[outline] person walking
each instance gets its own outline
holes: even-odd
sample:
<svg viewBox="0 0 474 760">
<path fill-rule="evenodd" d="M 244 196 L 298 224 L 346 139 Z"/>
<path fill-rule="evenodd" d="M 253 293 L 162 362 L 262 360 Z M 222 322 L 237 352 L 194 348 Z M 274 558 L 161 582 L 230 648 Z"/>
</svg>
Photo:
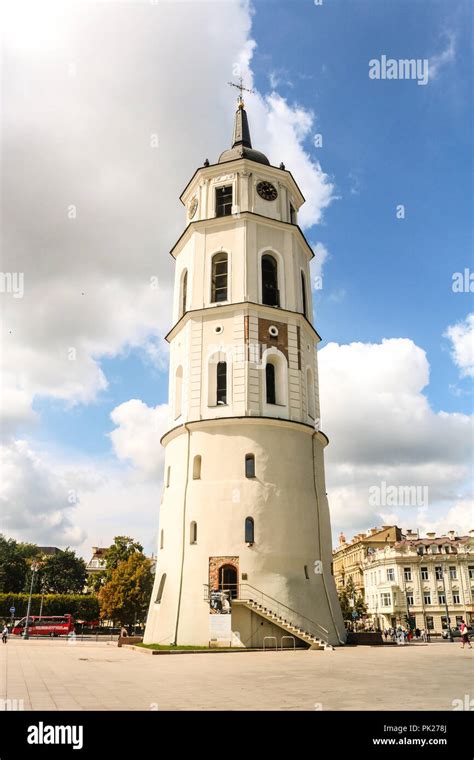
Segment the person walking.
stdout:
<svg viewBox="0 0 474 760">
<path fill-rule="evenodd" d="M 9 631 L 7 625 L 5 624 L 2 631 L 2 643 L 5 644 L 7 643 L 8 639 Z"/>
<path fill-rule="evenodd" d="M 464 649 L 465 644 L 469 644 L 468 645 L 471 650 L 472 648 L 469 638 L 469 635 L 468 628 L 464 620 L 462 618 L 461 621 L 459 628 L 461 637 L 461 648 Z"/>
</svg>

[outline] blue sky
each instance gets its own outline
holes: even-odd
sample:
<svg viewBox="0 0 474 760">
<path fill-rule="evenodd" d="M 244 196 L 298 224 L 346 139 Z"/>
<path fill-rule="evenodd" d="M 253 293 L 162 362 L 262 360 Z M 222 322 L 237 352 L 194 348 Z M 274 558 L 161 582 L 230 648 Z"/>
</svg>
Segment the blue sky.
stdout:
<svg viewBox="0 0 474 760">
<path fill-rule="evenodd" d="M 35 18 L 34 33 L 24 27 L 21 17 L 11 19 L 6 98 L 5 147 L 11 122 L 17 129 L 12 155 L 19 144 L 22 170 L 6 176 L 6 187 L 26 217 L 15 229 L 19 252 L 28 250 L 34 261 L 25 271 L 27 282 L 39 277 L 29 317 L 15 331 L 30 348 L 12 354 L 19 411 L 14 433 L 49 464 L 48 483 L 18 480 L 18 493 L 45 491 L 44 503 L 56 501 L 55 467 L 95 469 L 105 482 L 121 470 L 135 482 L 140 468 L 124 442 L 120 451 L 112 431 L 138 433 L 110 414 L 138 398 L 144 417 L 168 400 L 167 353 L 153 350 L 170 327 L 169 301 L 174 267 L 168 253 L 185 223 L 177 195 L 206 155 L 213 161 L 230 141 L 235 95 L 227 85 L 234 60 L 245 61 L 244 72 L 258 93 L 245 99 L 255 148 L 279 147 L 272 162 L 285 161 L 298 182 L 305 163 L 314 170 L 318 163 L 333 187 L 330 202 L 321 205 L 320 221 L 304 230 L 311 244 L 324 246 L 323 289 L 314 293 L 315 325 L 322 338 L 321 370 L 327 388 L 339 360 L 323 358 L 326 344 L 381 344 L 383 339 L 404 338 L 412 342 L 405 369 L 398 366 L 398 344 L 393 344 L 393 371 L 408 387 L 420 361 L 415 346 L 426 352 L 430 375 L 424 392 L 433 413 L 472 413 L 472 365 L 452 358 L 453 342 L 444 335 L 449 325 L 464 325 L 472 306 L 472 295 L 452 292 L 452 274 L 472 266 L 472 2 L 442 0 L 323 0 L 322 6 L 308 0 L 173 4 L 153 8 L 136 3 L 85 5 L 85 14 L 54 25 L 46 11 L 50 1 Z M 412 80 L 370 80 L 369 60 L 382 57 L 429 59 L 431 78 L 425 87 Z M 263 135 L 262 115 L 274 114 L 275 97 L 285 101 L 298 165 L 289 165 L 284 142 L 273 136 L 268 146 L 256 143 L 255 134 Z M 74 533 L 70 517 L 52 523 L 49 540 L 86 546 L 120 528 L 85 526 L 96 506 L 88 505 L 78 532 Z M 148 547 L 153 547 L 160 475 L 139 509 L 152 515 L 135 528 Z M 74 239 L 58 225 L 56 201 L 64 206 L 77 196 L 80 210 Z M 139 290 L 156 266 L 162 282 L 158 306 Z M 137 142 L 156 128 L 166 149 L 154 157 Z M 45 206 L 36 214 L 22 204 L 37 183 Z M 77 346 L 80 360 L 75 368 L 60 363 L 64 346 Z M 339 506 L 332 521 L 336 528 L 358 528 L 370 518 L 366 513 L 343 526 Z M 32 531 L 11 518 L 11 533 L 32 540 Z M 66 65 L 78 68 L 65 83 L 57 73 Z M 341 429 L 333 408 L 327 412 L 335 437 Z M 452 504 L 455 492 L 439 497 L 439 511 Z M 358 348 L 344 371 L 358 373 Z M 100 34 L 107 66 L 103 66 L 94 38 Z M 461 475 L 454 488 L 462 501 L 467 496 Z M 438 468 L 437 454 L 426 453 L 426 462 Z M 176 35 L 188 56 L 176 56 Z M 29 103 L 23 99 L 26 84 L 35 92 Z M 395 217 L 398 204 L 405 206 L 405 219 Z M 424 401 L 417 380 L 415 393 L 419 406 Z M 29 121 L 32 140 L 21 142 Z M 322 134 L 323 147 L 314 146 L 315 134 Z M 432 417 L 426 432 L 443 419 Z M 29 307 L 27 296 L 15 312 Z M 79 287 L 87 296 L 75 300 Z"/>
</svg>

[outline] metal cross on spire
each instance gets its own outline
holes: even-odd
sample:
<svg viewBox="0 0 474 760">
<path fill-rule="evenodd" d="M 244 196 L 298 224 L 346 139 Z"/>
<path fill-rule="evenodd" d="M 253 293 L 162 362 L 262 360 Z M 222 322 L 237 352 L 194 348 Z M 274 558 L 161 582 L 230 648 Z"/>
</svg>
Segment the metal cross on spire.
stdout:
<svg viewBox="0 0 474 760">
<path fill-rule="evenodd" d="M 239 107 L 243 107 L 244 103 L 243 99 L 242 92 L 245 91 L 252 94 L 254 93 L 254 90 L 247 88 L 243 86 L 243 79 L 241 75 L 239 79 L 239 84 L 236 84 L 232 82 L 228 82 L 229 85 L 239 89 L 239 98 L 238 96 Z"/>
</svg>

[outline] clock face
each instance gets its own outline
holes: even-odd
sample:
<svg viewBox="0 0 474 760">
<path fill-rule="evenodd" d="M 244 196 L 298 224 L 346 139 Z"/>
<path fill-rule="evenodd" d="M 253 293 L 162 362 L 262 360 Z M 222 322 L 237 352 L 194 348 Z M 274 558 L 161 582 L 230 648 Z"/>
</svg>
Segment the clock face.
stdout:
<svg viewBox="0 0 474 760">
<path fill-rule="evenodd" d="M 275 200 L 278 196 L 277 190 L 270 182 L 266 181 L 262 181 L 257 184 L 257 191 L 260 196 L 267 201 L 271 201 Z"/>
<path fill-rule="evenodd" d="M 198 202 L 197 197 L 193 197 L 189 205 L 188 214 L 190 219 L 191 219 L 195 216 L 198 206 Z"/>
</svg>

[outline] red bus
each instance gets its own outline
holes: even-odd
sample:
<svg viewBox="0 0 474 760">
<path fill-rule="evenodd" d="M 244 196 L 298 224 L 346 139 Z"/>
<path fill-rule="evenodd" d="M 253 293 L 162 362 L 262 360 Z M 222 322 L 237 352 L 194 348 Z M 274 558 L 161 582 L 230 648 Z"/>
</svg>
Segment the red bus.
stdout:
<svg viewBox="0 0 474 760">
<path fill-rule="evenodd" d="M 28 624 L 28 634 L 32 636 L 45 635 L 52 637 L 68 634 L 74 632 L 74 621 L 71 614 L 67 614 L 60 616 L 30 616 Z M 15 635 L 23 635 L 26 625 L 26 617 L 24 617 L 13 626 L 11 633 Z"/>
</svg>

